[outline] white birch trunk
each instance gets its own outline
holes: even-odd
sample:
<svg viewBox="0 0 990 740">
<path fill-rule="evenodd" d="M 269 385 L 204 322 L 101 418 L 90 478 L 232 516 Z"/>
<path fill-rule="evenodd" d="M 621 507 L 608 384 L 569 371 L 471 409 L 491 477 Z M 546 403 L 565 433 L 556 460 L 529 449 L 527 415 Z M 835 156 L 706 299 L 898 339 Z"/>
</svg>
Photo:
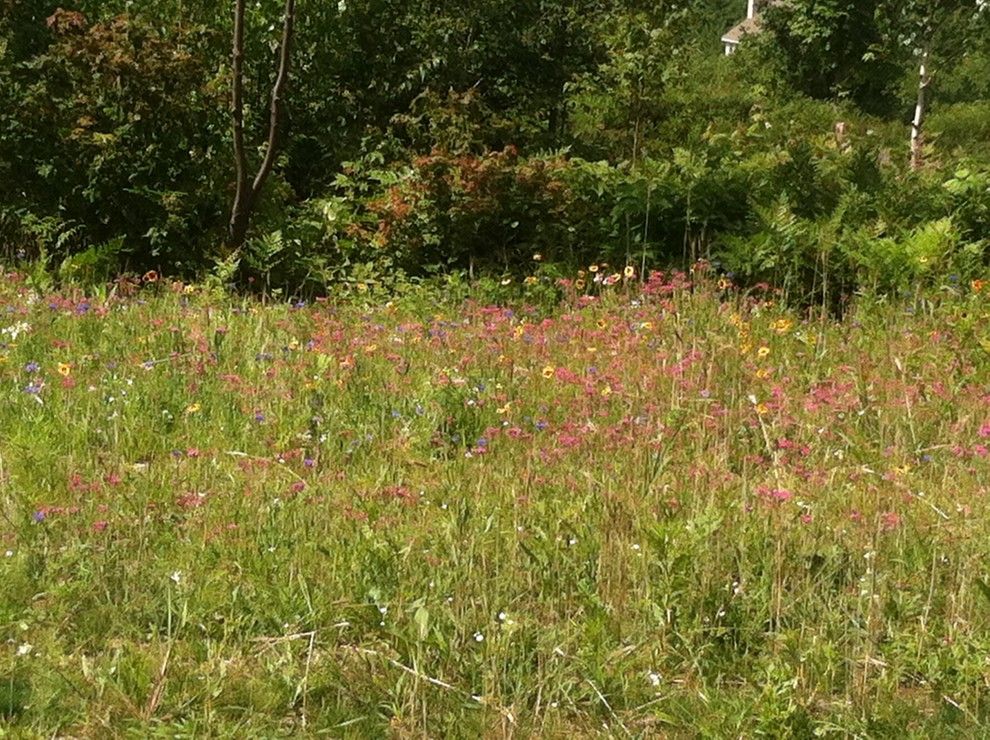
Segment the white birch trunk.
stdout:
<svg viewBox="0 0 990 740">
<path fill-rule="evenodd" d="M 922 54 L 920 66 L 918 92 L 915 115 L 912 122 L 911 137 L 911 169 L 918 170 L 923 166 L 924 128 L 927 112 L 929 92 L 931 77 L 929 65 L 930 59 L 929 49 L 925 48 Z"/>
</svg>

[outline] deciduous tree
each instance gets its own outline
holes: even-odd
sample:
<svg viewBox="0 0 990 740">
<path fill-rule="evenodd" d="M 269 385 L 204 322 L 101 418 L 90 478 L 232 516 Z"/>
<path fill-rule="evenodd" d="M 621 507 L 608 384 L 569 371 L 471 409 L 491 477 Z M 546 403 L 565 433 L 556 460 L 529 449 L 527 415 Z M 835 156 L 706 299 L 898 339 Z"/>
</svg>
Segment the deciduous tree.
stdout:
<svg viewBox="0 0 990 740">
<path fill-rule="evenodd" d="M 937 71 L 949 68 L 970 52 L 986 33 L 990 33 L 990 4 L 985 0 L 900 0 L 896 2 L 883 3 L 877 16 L 887 53 L 895 54 L 898 47 L 912 54 L 917 64 L 918 78 L 915 111 L 911 124 L 910 147 L 912 168 L 917 169 L 923 165 L 925 124 L 933 90 L 933 84 Z"/>
<path fill-rule="evenodd" d="M 802 93 L 821 99 L 837 97 L 851 99 L 870 113 L 886 115 L 898 108 L 896 89 L 904 73 L 904 58 L 876 52 L 883 42 L 883 32 L 877 18 L 883 6 L 891 4 L 882 0 L 791 0 L 771 5 L 762 11 L 762 19 L 767 32 L 763 49 L 767 56 L 777 60 L 780 74 Z"/>
</svg>

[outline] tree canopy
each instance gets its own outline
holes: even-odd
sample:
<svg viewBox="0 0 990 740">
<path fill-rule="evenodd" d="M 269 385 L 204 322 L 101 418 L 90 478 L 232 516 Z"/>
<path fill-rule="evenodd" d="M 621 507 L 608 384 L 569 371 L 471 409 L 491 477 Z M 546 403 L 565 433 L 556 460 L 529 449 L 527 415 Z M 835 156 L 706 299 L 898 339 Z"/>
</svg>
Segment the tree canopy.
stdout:
<svg viewBox="0 0 990 740">
<path fill-rule="evenodd" d="M 3 0 L 0 29 L 0 244 L 9 255 L 41 256 L 52 267 L 87 259 L 108 274 L 122 270 L 202 274 L 233 258 L 237 283 L 261 275 L 290 292 L 320 290 L 360 269 L 385 274 L 467 269 L 513 271 L 537 248 L 578 262 L 593 254 L 658 263 L 731 254 L 735 244 L 760 233 L 762 214 L 787 212 L 819 221 L 843 212 L 846 226 L 899 238 L 922 225 L 924 216 L 964 219 L 946 203 L 943 184 L 962 165 L 981 173 L 990 159 L 986 134 L 990 89 L 989 11 L 976 0 L 917 2 L 909 0 L 793 0 L 763 8 L 760 35 L 745 39 L 739 53 L 724 58 L 717 39 L 745 13 L 745 2 L 601 0 L 298 2 L 276 148 L 270 148 L 271 98 L 283 33 L 283 4 L 245 4 L 241 107 L 245 162 L 268 164 L 252 204 L 257 211 L 234 255 L 223 248 L 238 182 L 231 111 L 233 4 L 192 0 Z M 926 171 L 910 176 L 911 150 Z"/>
</svg>

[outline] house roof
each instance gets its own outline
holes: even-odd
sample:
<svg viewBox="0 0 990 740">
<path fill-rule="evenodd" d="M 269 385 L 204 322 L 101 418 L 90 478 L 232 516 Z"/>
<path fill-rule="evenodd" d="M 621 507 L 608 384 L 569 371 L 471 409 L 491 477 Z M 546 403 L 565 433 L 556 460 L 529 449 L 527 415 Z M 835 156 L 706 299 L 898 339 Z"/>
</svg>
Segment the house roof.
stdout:
<svg viewBox="0 0 990 740">
<path fill-rule="evenodd" d="M 746 35 L 758 33 L 761 29 L 761 25 L 759 17 L 744 20 L 728 31 L 721 39 L 724 43 L 731 44 L 738 44 L 742 38 Z"/>
</svg>

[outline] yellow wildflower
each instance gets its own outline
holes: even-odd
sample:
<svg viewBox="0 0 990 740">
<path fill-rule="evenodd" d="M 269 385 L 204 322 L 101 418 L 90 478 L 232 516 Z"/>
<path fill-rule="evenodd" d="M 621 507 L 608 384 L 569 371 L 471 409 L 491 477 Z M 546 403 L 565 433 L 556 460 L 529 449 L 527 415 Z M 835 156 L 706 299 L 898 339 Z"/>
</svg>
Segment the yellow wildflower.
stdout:
<svg viewBox="0 0 990 740">
<path fill-rule="evenodd" d="M 771 325 L 773 330 L 778 334 L 783 335 L 790 331 L 794 323 L 791 319 L 782 318 L 775 321 Z"/>
</svg>

